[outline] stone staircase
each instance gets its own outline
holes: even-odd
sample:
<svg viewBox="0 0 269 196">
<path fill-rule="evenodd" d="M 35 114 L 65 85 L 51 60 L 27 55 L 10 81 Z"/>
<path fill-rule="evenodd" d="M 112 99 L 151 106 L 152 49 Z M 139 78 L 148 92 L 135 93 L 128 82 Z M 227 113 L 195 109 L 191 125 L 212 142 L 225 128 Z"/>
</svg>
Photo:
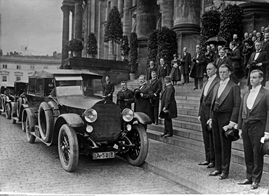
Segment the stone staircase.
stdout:
<svg viewBox="0 0 269 196">
<path fill-rule="evenodd" d="M 173 119 L 174 136 L 169 138 L 160 137 L 160 135 L 163 131 L 164 126 L 163 124 L 163 120 L 159 118 L 159 125 L 149 125 L 147 132 L 149 138 L 166 143 L 178 146 L 193 151 L 198 152 L 204 155 L 204 148 L 201 125 L 197 118 L 198 114 L 199 106 L 199 101 L 201 93 L 201 90 L 193 90 L 193 80 L 191 83 L 184 85 L 180 84 L 175 86 L 176 92 L 176 97 L 178 116 L 177 118 Z M 237 164 L 245 165 L 242 139 L 240 138 L 239 140 L 232 143 L 232 154 L 231 161 Z M 128 88 L 131 89 L 137 88 L 139 85 L 137 80 L 133 81 L 128 81 Z M 269 158 L 267 155 L 264 160 L 264 171 L 269 173 Z M 241 92 L 243 93 L 247 89 L 246 85 L 246 81 L 241 82 Z M 115 92 L 115 96 L 120 88 L 117 86 Z M 266 85 L 269 86 L 269 84 Z"/>
</svg>

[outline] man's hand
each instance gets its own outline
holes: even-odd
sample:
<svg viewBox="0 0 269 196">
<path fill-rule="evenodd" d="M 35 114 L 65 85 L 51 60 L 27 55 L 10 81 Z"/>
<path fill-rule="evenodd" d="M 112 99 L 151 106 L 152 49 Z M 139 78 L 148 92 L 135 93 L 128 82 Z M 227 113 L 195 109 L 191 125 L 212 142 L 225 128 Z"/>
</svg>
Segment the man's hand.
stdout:
<svg viewBox="0 0 269 196">
<path fill-rule="evenodd" d="M 262 63 L 257 63 L 256 66 L 262 66 Z"/>
<path fill-rule="evenodd" d="M 198 117 L 199 122 L 201 117 L 199 116 L 198 116 Z"/>
<path fill-rule="evenodd" d="M 199 63 L 199 60 L 196 60 L 196 63 Z"/>
<path fill-rule="evenodd" d="M 164 107 L 162 111 L 165 113 L 168 113 L 168 110 Z"/>
<path fill-rule="evenodd" d="M 263 137 L 261 138 L 260 142 L 263 143 L 268 140 L 269 140 L 269 133 L 267 132 L 265 132 Z"/>
<path fill-rule="evenodd" d="M 236 128 L 234 127 L 239 126 L 237 124 L 231 121 L 230 122 L 227 126 L 226 124 L 223 128 L 225 132 L 226 131 L 229 129 Z"/>
<path fill-rule="evenodd" d="M 140 93 L 140 96 L 143 97 L 143 93 Z"/>
<path fill-rule="evenodd" d="M 211 129 L 212 127 L 212 119 L 209 119 L 207 122 L 207 123 Z"/>
</svg>

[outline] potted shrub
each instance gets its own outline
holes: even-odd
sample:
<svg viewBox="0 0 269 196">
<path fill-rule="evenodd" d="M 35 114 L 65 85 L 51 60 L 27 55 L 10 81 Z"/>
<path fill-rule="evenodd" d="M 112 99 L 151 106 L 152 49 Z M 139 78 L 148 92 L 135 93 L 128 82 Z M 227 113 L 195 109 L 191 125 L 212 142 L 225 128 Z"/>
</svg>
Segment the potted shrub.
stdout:
<svg viewBox="0 0 269 196">
<path fill-rule="evenodd" d="M 71 55 L 72 53 L 74 57 L 81 57 L 81 52 L 83 49 L 83 44 L 82 40 L 75 38 L 71 40 L 70 40 L 67 45 L 68 49 L 68 51 L 71 51 Z"/>
</svg>

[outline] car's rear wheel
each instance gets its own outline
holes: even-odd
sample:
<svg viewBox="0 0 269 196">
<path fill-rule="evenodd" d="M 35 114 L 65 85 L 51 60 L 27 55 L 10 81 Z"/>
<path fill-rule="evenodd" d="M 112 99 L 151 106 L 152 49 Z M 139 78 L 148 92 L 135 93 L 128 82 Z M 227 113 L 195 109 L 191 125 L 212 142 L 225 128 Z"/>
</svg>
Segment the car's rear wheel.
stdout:
<svg viewBox="0 0 269 196">
<path fill-rule="evenodd" d="M 138 124 L 136 124 L 130 132 L 128 132 L 127 136 L 129 139 L 135 146 L 129 149 L 129 150 L 126 154 L 126 158 L 128 162 L 132 165 L 136 166 L 140 166 L 144 163 L 148 153 L 148 140 L 146 132 L 143 126 Z"/>
<path fill-rule="evenodd" d="M 79 150 L 77 136 L 73 128 L 69 126 L 66 124 L 65 124 L 61 126 L 58 137 L 58 151 L 61 164 L 65 171 L 72 172 L 77 168 L 79 157 Z"/>
<path fill-rule="evenodd" d="M 28 115 L 27 115 L 25 123 L 25 126 L 26 138 L 29 143 L 34 143 L 36 138 L 35 136 L 30 133 L 35 131 L 35 123 L 36 125 L 35 121 L 37 121 L 32 117 L 31 117 Z"/>
<path fill-rule="evenodd" d="M 11 119 L 11 107 L 10 103 L 7 103 L 5 107 L 5 111 L 6 117 L 7 119 Z"/>
<path fill-rule="evenodd" d="M 46 102 L 42 102 L 39 107 L 38 114 L 38 119 L 40 134 L 43 141 L 48 142 L 49 142 L 52 136 L 53 128 L 53 113 L 50 107 Z"/>
</svg>

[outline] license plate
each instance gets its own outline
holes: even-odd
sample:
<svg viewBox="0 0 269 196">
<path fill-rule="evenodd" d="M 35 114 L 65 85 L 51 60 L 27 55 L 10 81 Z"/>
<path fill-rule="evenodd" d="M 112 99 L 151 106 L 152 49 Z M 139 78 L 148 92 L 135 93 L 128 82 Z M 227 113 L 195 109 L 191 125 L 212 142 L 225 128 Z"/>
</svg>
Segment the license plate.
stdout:
<svg viewBox="0 0 269 196">
<path fill-rule="evenodd" d="M 106 159 L 115 158 L 115 153 L 113 152 L 96 152 L 98 153 L 93 153 L 93 160 L 100 159 Z"/>
</svg>

